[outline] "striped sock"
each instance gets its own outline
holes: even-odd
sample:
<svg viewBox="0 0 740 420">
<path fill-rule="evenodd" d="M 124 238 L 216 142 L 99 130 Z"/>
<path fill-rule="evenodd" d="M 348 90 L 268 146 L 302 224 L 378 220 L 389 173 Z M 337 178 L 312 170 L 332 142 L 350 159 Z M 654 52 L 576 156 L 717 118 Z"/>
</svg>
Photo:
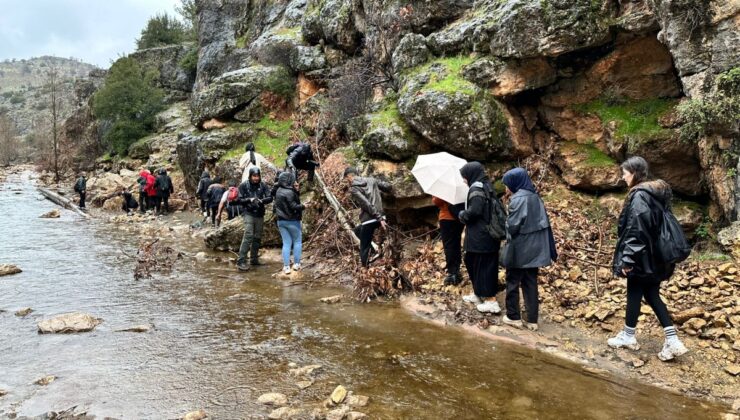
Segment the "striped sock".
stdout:
<svg viewBox="0 0 740 420">
<path fill-rule="evenodd" d="M 677 332 L 674 326 L 664 327 L 665 337 L 666 337 L 666 341 L 678 340 L 677 333 Z"/>
<path fill-rule="evenodd" d="M 635 336 L 636 332 L 636 327 L 629 327 L 625 325 L 624 328 L 624 333 L 630 338 Z"/>
</svg>

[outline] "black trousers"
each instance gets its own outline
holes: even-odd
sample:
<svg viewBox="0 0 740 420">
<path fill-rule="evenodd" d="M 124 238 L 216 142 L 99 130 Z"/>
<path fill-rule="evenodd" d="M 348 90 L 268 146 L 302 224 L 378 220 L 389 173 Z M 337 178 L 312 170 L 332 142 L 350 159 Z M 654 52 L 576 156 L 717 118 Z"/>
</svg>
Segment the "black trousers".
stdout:
<svg viewBox="0 0 740 420">
<path fill-rule="evenodd" d="M 369 264 L 369 255 L 371 248 L 373 236 L 376 229 L 380 226 L 380 222 L 374 222 L 360 225 L 355 228 L 354 232 L 360 240 L 360 257 L 362 266 L 366 268 Z"/>
<path fill-rule="evenodd" d="M 659 321 L 664 328 L 674 325 L 672 321 L 665 304 L 660 296 L 660 282 L 648 279 L 632 278 L 628 277 L 627 282 L 627 297 L 626 318 L 625 323 L 628 327 L 635 328 L 637 324 L 640 313 L 641 302 L 643 297 L 648 304 L 653 310 Z"/>
<path fill-rule="evenodd" d="M 160 196 L 154 196 L 152 197 L 151 198 L 151 204 L 154 209 L 156 214 L 161 214 L 161 209 L 162 197 Z"/>
<path fill-rule="evenodd" d="M 538 268 L 508 268 L 506 271 L 506 309 L 507 317 L 512 320 L 520 320 L 519 289 L 521 288 L 524 298 L 524 302 L 527 314 L 527 322 L 532 323 L 537 323 L 538 319 L 538 309 L 539 305 L 538 296 L 538 288 L 537 284 Z"/>
<path fill-rule="evenodd" d="M 79 206 L 80 208 L 84 208 L 86 207 L 85 202 L 86 196 L 86 192 L 84 191 L 80 192 L 79 193 Z"/>
<path fill-rule="evenodd" d="M 148 197 L 146 193 L 144 192 L 140 192 L 139 199 L 139 208 L 141 213 L 145 213 L 147 211 L 148 207 Z"/>
<path fill-rule="evenodd" d="M 162 207 L 164 211 L 164 212 L 169 213 L 170 209 L 169 208 L 169 204 L 168 202 L 169 198 L 169 194 L 162 196 Z"/>
<path fill-rule="evenodd" d="M 495 297 L 499 290 L 498 281 L 498 270 L 499 250 L 500 242 L 496 241 L 497 244 L 495 252 L 483 253 L 466 252 L 464 260 L 470 278 L 472 283 L 475 295 L 481 298 L 488 298 Z"/>
<path fill-rule="evenodd" d="M 218 207 L 209 207 L 208 209 L 211 219 L 212 225 L 216 226 L 216 218 L 218 211 Z"/>
<path fill-rule="evenodd" d="M 207 200 L 203 198 L 201 198 L 200 201 L 200 206 L 201 212 L 208 212 L 209 210 L 209 208 L 207 206 Z"/>
<path fill-rule="evenodd" d="M 454 220 L 439 220 L 441 237 L 446 261 L 446 270 L 448 274 L 455 274 L 459 272 L 462 260 L 462 252 L 461 241 L 464 225 L 458 221 Z"/>
</svg>

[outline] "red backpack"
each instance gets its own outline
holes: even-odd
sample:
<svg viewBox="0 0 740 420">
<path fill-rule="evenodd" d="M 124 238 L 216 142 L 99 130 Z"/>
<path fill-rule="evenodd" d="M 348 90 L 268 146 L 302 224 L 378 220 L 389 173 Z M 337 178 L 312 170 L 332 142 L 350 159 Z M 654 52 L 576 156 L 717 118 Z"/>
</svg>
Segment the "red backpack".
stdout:
<svg viewBox="0 0 740 420">
<path fill-rule="evenodd" d="M 238 197 L 238 189 L 235 187 L 231 187 L 228 189 L 227 196 L 227 202 L 231 202 L 237 199 Z"/>
</svg>

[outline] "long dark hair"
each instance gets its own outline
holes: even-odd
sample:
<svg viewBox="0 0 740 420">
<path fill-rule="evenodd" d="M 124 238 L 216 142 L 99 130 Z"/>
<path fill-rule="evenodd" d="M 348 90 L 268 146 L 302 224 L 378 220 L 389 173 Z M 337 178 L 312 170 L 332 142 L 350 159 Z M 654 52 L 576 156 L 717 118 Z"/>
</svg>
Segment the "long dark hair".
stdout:
<svg viewBox="0 0 740 420">
<path fill-rule="evenodd" d="M 631 157 L 621 164 L 621 168 L 631 173 L 634 177 L 633 181 L 635 185 L 648 180 L 649 174 L 649 166 L 646 160 L 638 155 Z"/>
</svg>

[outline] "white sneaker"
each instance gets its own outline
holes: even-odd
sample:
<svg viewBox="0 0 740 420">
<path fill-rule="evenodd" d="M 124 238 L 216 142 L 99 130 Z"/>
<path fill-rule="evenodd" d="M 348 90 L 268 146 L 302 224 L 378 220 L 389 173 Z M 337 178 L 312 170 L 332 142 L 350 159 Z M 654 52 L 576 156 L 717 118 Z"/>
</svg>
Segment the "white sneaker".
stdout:
<svg viewBox="0 0 740 420">
<path fill-rule="evenodd" d="M 633 350 L 639 350 L 640 347 L 635 337 L 631 337 L 627 336 L 624 331 L 620 331 L 615 337 L 608 339 L 607 343 L 610 347 L 615 348 L 625 348 Z"/>
<path fill-rule="evenodd" d="M 684 345 L 679 339 L 672 339 L 674 340 L 665 341 L 664 345 L 662 349 L 658 354 L 658 358 L 662 361 L 667 361 L 671 360 L 688 352 L 688 349 Z"/>
<path fill-rule="evenodd" d="M 516 328 L 522 328 L 523 326 L 522 320 L 512 320 L 506 315 L 504 315 L 502 319 L 502 323 Z"/>
<path fill-rule="evenodd" d="M 501 310 L 497 301 L 493 300 L 491 301 L 487 301 L 477 305 L 476 307 L 478 311 L 484 313 L 489 313 L 498 314 L 502 311 Z"/>
<path fill-rule="evenodd" d="M 463 301 L 468 303 L 479 304 L 483 302 L 477 295 L 473 294 L 471 294 L 463 296 Z"/>
<path fill-rule="evenodd" d="M 290 273 L 291 275 L 291 270 L 290 266 L 284 266 L 283 270 L 283 274 L 289 275 Z"/>
<path fill-rule="evenodd" d="M 299 264 L 294 264 L 292 268 L 294 272 L 295 271 L 300 271 L 301 269 L 301 265 Z"/>
</svg>

